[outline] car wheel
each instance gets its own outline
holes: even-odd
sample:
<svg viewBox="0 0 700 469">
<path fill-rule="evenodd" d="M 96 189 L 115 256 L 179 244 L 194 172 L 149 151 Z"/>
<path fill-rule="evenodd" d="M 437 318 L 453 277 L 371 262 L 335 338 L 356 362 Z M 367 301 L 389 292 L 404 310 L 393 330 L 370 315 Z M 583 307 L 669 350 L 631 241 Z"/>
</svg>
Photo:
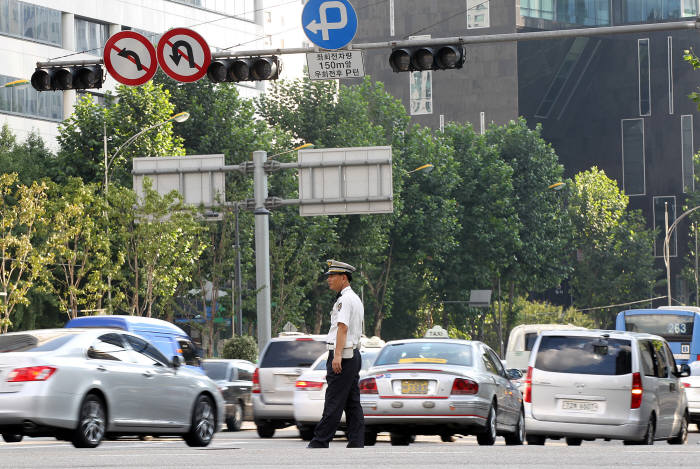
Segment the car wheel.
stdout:
<svg viewBox="0 0 700 469">
<path fill-rule="evenodd" d="M 259 437 L 264 438 L 272 438 L 274 434 L 276 429 L 272 424 L 266 423 L 264 424 L 260 424 L 256 425 Z"/>
<path fill-rule="evenodd" d="M 376 444 L 377 440 L 378 433 L 375 431 L 370 430 L 366 430 L 364 434 L 364 445 L 367 446 L 373 446 Z"/>
<path fill-rule="evenodd" d="M 439 435 L 442 442 L 454 442 L 455 440 L 452 433 L 443 433 Z"/>
<path fill-rule="evenodd" d="M 497 435 L 496 430 L 496 411 L 494 406 L 492 405 L 489 410 L 485 430 L 481 433 L 477 434 L 477 440 L 479 445 L 492 445 L 495 443 Z"/>
<path fill-rule="evenodd" d="M 505 439 L 506 445 L 522 445 L 525 440 L 525 433 L 524 416 L 522 408 L 519 414 L 518 422 L 514 432 L 505 435 Z"/>
<path fill-rule="evenodd" d="M 313 425 L 297 425 L 298 430 L 300 434 L 301 439 L 305 441 L 310 441 L 312 440 L 314 436 L 315 426 Z"/>
<path fill-rule="evenodd" d="M 234 404 L 234 410 L 233 415 L 226 420 L 227 428 L 228 430 L 233 432 L 235 431 L 239 431 L 241 427 L 243 419 L 243 409 L 239 401 Z"/>
<path fill-rule="evenodd" d="M 567 437 L 565 440 L 566 440 L 567 447 L 568 446 L 580 446 L 582 443 L 582 438 Z"/>
<path fill-rule="evenodd" d="M 208 446 L 213 438 L 216 428 L 215 409 L 211 398 L 205 395 L 199 395 L 194 406 L 191 423 L 190 431 L 183 437 L 188 446 L 197 447 L 203 447 Z"/>
<path fill-rule="evenodd" d="M 404 433 L 400 433 L 390 432 L 390 441 L 392 446 L 408 446 L 410 443 L 411 435 Z"/>
<path fill-rule="evenodd" d="M 5 442 L 10 443 L 12 443 L 21 442 L 23 438 L 23 434 L 22 434 L 3 433 L 2 436 Z"/>
<path fill-rule="evenodd" d="M 681 427 L 677 436 L 669 439 L 668 442 L 670 444 L 679 445 L 686 444 L 688 437 L 688 417 L 687 413 L 684 413 L 683 418 L 681 422 Z"/>
<path fill-rule="evenodd" d="M 546 437 L 542 435 L 526 435 L 526 440 L 529 446 L 530 445 L 545 445 Z"/>
<path fill-rule="evenodd" d="M 101 399 L 95 395 L 91 394 L 86 396 L 81 405 L 79 413 L 78 424 L 73 434 L 72 443 L 77 448 L 94 448 L 98 446 L 102 440 L 105 434 L 106 424 L 104 405 Z"/>
<path fill-rule="evenodd" d="M 646 432 L 642 440 L 631 441 L 626 439 L 622 444 L 629 445 L 653 445 L 655 437 L 655 418 L 652 413 L 648 422 Z"/>
</svg>

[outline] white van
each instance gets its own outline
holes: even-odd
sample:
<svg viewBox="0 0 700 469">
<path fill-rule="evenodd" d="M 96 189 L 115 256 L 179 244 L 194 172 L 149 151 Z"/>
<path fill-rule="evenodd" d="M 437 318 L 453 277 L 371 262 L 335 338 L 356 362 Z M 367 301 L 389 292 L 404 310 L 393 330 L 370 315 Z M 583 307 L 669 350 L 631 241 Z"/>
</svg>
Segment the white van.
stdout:
<svg viewBox="0 0 700 469">
<path fill-rule="evenodd" d="M 511 330 L 507 344 L 505 360 L 508 368 L 513 368 L 518 369 L 525 373 L 527 369 L 531 350 L 538 336 L 542 331 L 549 330 L 586 330 L 586 328 L 569 324 L 523 324 L 515 327 Z"/>
</svg>

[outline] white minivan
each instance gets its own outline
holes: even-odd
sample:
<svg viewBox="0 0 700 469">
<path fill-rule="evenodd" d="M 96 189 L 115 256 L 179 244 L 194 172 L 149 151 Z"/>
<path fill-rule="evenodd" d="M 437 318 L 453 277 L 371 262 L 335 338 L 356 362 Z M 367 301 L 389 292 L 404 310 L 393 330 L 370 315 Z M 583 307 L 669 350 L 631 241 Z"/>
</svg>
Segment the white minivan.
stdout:
<svg viewBox="0 0 700 469">
<path fill-rule="evenodd" d="M 569 324 L 521 324 L 513 328 L 510 333 L 507 344 L 505 361 L 506 361 L 508 368 L 515 368 L 520 370 L 525 374 L 529 361 L 530 353 L 535 342 L 538 336 L 542 331 L 549 330 L 586 330 L 586 328 Z"/>
<path fill-rule="evenodd" d="M 678 370 L 667 342 L 657 335 L 617 331 L 586 330 L 582 331 L 543 331 L 533 346 L 525 382 L 524 399 L 525 422 L 528 444 L 543 445 L 547 438 L 565 438 L 568 445 L 579 446 L 582 441 L 600 438 L 624 440 L 625 444 L 652 444 L 656 440 L 666 440 L 672 444 L 685 444 L 688 431 L 688 403 L 679 378 L 690 374 L 688 366 L 684 365 Z"/>
</svg>

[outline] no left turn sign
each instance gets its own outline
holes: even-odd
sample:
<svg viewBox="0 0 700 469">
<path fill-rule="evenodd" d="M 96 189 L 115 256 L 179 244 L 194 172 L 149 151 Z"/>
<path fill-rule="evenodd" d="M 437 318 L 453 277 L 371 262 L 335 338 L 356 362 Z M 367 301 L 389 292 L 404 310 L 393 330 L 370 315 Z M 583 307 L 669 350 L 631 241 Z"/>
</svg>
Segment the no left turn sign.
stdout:
<svg viewBox="0 0 700 469">
<path fill-rule="evenodd" d="M 105 67 L 112 77 L 120 83 L 132 86 L 142 85 L 151 79 L 157 71 L 156 51 L 150 41 L 141 34 L 131 31 L 121 31 L 110 37 L 105 45 L 103 56 Z"/>
<path fill-rule="evenodd" d="M 173 79 L 184 82 L 195 82 L 204 76 L 211 61 L 211 55 L 209 47 L 204 39 L 197 32 L 184 28 L 174 28 L 165 33 L 160 39 L 156 49 L 158 61 L 164 72 Z"/>
</svg>

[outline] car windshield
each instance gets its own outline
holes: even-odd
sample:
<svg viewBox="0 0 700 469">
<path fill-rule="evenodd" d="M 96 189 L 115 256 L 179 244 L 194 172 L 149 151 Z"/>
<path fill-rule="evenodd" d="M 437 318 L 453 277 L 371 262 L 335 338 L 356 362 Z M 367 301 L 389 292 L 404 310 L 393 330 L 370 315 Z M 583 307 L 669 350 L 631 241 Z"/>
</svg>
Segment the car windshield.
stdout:
<svg viewBox="0 0 700 469">
<path fill-rule="evenodd" d="M 621 375 L 631 373 L 631 367 L 632 357 L 630 340 L 618 339 L 610 339 L 603 337 L 579 336 L 543 336 L 540 343 L 534 368 L 544 371 L 566 373 L 601 375 Z"/>
<path fill-rule="evenodd" d="M 283 340 L 279 341 L 270 342 L 268 347 L 260 363 L 260 368 L 287 367 L 310 367 L 318 357 L 327 350 L 326 343 L 314 340 Z"/>
<path fill-rule="evenodd" d="M 390 344 L 384 347 L 374 363 L 374 366 L 401 364 L 414 364 L 418 363 L 429 364 L 442 364 L 468 366 L 472 366 L 472 347 L 467 344 L 440 342 L 414 342 Z"/>
<path fill-rule="evenodd" d="M 215 380 L 228 380 L 228 364 L 224 362 L 209 362 L 205 361 L 202 365 L 206 374 L 210 379 Z"/>
<path fill-rule="evenodd" d="M 625 330 L 635 332 L 643 332 L 660 336 L 669 341 L 691 341 L 693 336 L 694 314 L 629 314 L 625 315 Z"/>
<path fill-rule="evenodd" d="M 31 352 L 52 351 L 57 349 L 74 338 L 77 334 L 73 332 L 55 331 L 50 332 L 38 332 L 4 335 L 0 335 L 0 353 L 17 352 Z"/>
</svg>

